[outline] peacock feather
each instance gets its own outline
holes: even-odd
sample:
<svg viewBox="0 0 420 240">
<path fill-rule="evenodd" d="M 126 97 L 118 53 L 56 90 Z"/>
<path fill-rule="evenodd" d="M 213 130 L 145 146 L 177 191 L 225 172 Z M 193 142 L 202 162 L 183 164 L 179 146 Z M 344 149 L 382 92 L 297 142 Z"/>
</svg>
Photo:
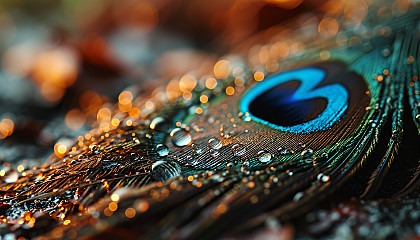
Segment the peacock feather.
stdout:
<svg viewBox="0 0 420 240">
<path fill-rule="evenodd" d="M 270 222 L 286 223 L 298 218 L 341 189 L 357 188 L 360 199 L 375 199 L 380 198 L 399 199 L 416 189 L 420 183 L 420 168 L 418 155 L 408 163 L 401 162 L 401 151 L 418 151 L 404 148 L 402 140 L 420 135 L 420 85 L 418 78 L 420 50 L 420 14 L 414 3 L 407 9 L 396 9 L 380 15 L 382 2 L 375 1 L 368 6 L 367 15 L 356 15 L 350 18 L 341 15 L 317 16 L 320 21 L 312 25 L 296 26 L 297 20 L 280 28 L 272 28 L 254 37 L 220 59 L 214 67 L 214 76 L 199 76 L 192 73 L 171 81 L 162 91 L 166 97 L 159 99 L 152 96 L 135 98 L 132 103 L 141 109 L 143 118 L 137 121 L 115 110 L 112 114 L 119 123 L 98 122 L 98 126 L 77 141 L 72 150 L 37 169 L 27 171 L 16 182 L 0 184 L 2 221 L 36 228 L 44 212 L 57 220 L 52 230 L 45 233 L 45 237 L 74 238 L 83 236 L 158 239 L 208 239 L 244 235 Z M 388 192 L 388 179 L 396 179 L 394 165 L 404 166 L 404 180 Z"/>
</svg>

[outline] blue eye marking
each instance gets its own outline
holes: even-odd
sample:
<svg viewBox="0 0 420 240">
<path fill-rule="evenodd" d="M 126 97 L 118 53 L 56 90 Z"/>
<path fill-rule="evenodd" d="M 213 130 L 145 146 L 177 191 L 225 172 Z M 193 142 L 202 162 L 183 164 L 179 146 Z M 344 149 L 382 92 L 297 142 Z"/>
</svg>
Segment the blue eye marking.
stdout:
<svg viewBox="0 0 420 240">
<path fill-rule="evenodd" d="M 242 112 L 247 112 L 253 121 L 259 122 L 276 129 L 293 133 L 311 133 L 319 131 L 326 130 L 339 121 L 348 107 L 348 92 L 342 84 L 338 83 L 334 83 L 319 87 L 317 87 L 323 80 L 326 75 L 325 70 L 313 67 L 306 67 L 274 75 L 267 78 L 262 82 L 257 84 L 244 94 L 239 105 Z M 299 85 L 295 86 L 298 81 Z M 310 120 L 308 116 L 312 116 Z"/>
</svg>

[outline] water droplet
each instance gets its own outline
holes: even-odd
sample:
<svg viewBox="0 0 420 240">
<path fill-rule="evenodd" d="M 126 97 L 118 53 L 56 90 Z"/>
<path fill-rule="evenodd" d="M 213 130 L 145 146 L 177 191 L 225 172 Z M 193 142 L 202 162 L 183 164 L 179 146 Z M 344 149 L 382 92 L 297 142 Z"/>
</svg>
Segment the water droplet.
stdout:
<svg viewBox="0 0 420 240">
<path fill-rule="evenodd" d="M 312 158 L 313 156 L 313 150 L 311 149 L 307 149 L 301 152 L 301 158 L 303 159 Z"/>
<path fill-rule="evenodd" d="M 301 142 L 299 143 L 298 143 L 301 148 L 305 148 L 306 146 L 306 144 Z"/>
<path fill-rule="evenodd" d="M 186 146 L 192 142 L 192 139 L 190 133 L 186 130 L 182 128 L 176 128 L 171 131 L 170 136 L 173 144 L 179 147 L 181 147 Z"/>
<path fill-rule="evenodd" d="M 317 162 L 318 161 L 320 160 L 324 160 L 328 159 L 329 156 L 327 152 L 325 152 L 320 155 L 316 157 Z"/>
<path fill-rule="evenodd" d="M 208 142 L 209 146 L 209 148 L 216 150 L 216 151 L 220 149 L 220 147 L 221 149 L 223 145 L 222 145 L 221 141 L 215 138 L 211 138 Z"/>
<path fill-rule="evenodd" d="M 93 154 L 97 154 L 101 153 L 100 147 L 96 145 L 92 144 L 89 146 L 89 148 Z"/>
<path fill-rule="evenodd" d="M 12 183 L 17 181 L 19 176 L 18 172 L 17 172 L 13 170 L 14 171 L 9 171 L 5 177 L 3 179 L 4 182 L 7 183 Z"/>
<path fill-rule="evenodd" d="M 164 157 L 168 155 L 169 154 L 169 150 L 167 146 L 163 144 L 159 144 L 156 146 L 156 150 L 157 154 L 161 157 Z"/>
<path fill-rule="evenodd" d="M 210 150 L 210 155 L 214 158 L 218 157 L 220 155 L 219 151 L 218 151 L 211 149 Z"/>
<path fill-rule="evenodd" d="M 330 178 L 329 176 L 322 173 L 321 173 L 317 175 L 317 180 L 323 182 L 328 182 Z"/>
<path fill-rule="evenodd" d="M 241 156 L 245 154 L 246 152 L 246 147 L 242 144 L 234 144 L 231 149 L 233 154 L 235 155 L 233 156 Z"/>
<path fill-rule="evenodd" d="M 202 153 L 202 149 L 200 148 L 192 150 L 197 154 L 201 154 Z"/>
<path fill-rule="evenodd" d="M 198 164 L 199 163 L 198 159 L 197 159 L 192 156 L 188 156 L 186 157 L 187 163 L 188 163 L 194 166 Z"/>
<path fill-rule="evenodd" d="M 79 160 L 83 160 L 88 158 L 84 155 L 84 154 L 80 154 L 78 157 Z"/>
<path fill-rule="evenodd" d="M 164 161 L 157 161 L 152 165 L 152 169 L 151 173 L 153 178 L 158 181 L 162 181 L 162 182 L 166 180 L 179 175 L 180 173 L 180 167 L 178 163 L 171 161 L 172 162 Z"/>
<path fill-rule="evenodd" d="M 139 154 L 132 152 L 134 153 L 130 153 L 130 160 L 134 161 L 139 159 L 140 158 Z"/>
<path fill-rule="evenodd" d="M 292 154 L 290 153 L 292 152 L 287 149 L 283 148 L 281 148 L 281 147 L 277 149 L 278 153 L 283 156 L 288 155 Z"/>
<path fill-rule="evenodd" d="M 271 153 L 269 153 L 269 152 L 265 150 L 262 150 L 258 152 L 258 160 L 263 163 L 265 163 L 271 161 L 272 157 Z"/>
<path fill-rule="evenodd" d="M 250 116 L 247 116 L 243 118 L 243 120 L 248 122 L 252 120 Z"/>
<path fill-rule="evenodd" d="M 169 120 L 168 122 L 165 118 L 159 117 L 157 117 L 153 119 L 150 124 L 150 128 L 159 131 L 167 131 L 169 129 L 170 125 Z"/>
<path fill-rule="evenodd" d="M 293 198 L 293 201 L 297 202 L 298 201 L 304 197 L 304 193 L 302 192 L 298 192 L 298 194 L 297 192 Z"/>
</svg>

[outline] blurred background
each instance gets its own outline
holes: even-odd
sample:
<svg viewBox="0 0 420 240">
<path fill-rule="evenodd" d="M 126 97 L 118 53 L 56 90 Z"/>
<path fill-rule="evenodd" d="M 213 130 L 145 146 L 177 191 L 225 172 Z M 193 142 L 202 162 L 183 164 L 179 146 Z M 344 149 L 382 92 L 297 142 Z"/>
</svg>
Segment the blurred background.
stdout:
<svg viewBox="0 0 420 240">
<path fill-rule="evenodd" d="M 339 27 L 333 18 L 327 18 L 318 25 L 318 20 L 310 22 L 314 16 L 345 15 L 348 19 L 360 21 L 366 16 L 369 1 L 357 0 L 351 2 L 344 0 L 323 1 L 311 0 L 178 0 L 73 0 L 1 0 L 0 5 L 0 164 L 3 164 L 2 177 L 9 168 L 19 171 L 8 180 L 13 181 L 22 170 L 41 164 L 52 154 L 59 156 L 67 152 L 79 136 L 90 138 L 86 132 L 101 119 L 110 119 L 112 114 L 119 112 L 126 114 L 133 120 L 129 124 L 141 118 L 142 111 L 132 104 L 133 99 L 152 94 L 176 76 L 193 71 L 200 75 L 211 73 L 219 57 L 236 47 L 256 33 L 274 26 L 280 27 L 290 19 L 301 15 L 301 29 L 307 22 L 315 24 L 315 29 L 328 35 L 336 35 Z M 388 3 L 389 7 L 404 8 L 407 1 L 399 0 Z M 118 119 L 111 123 L 118 127 Z"/>
</svg>

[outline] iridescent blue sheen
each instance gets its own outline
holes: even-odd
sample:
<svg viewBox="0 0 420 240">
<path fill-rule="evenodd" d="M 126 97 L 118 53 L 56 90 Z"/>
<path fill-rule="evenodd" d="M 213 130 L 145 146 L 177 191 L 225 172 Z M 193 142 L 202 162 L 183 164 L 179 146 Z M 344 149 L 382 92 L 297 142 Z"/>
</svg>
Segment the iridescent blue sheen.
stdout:
<svg viewBox="0 0 420 240">
<path fill-rule="evenodd" d="M 240 108 L 242 112 L 248 112 L 251 119 L 279 130 L 295 133 L 311 133 L 328 129 L 334 124 L 338 122 L 348 107 L 348 92 L 344 86 L 339 83 L 335 83 L 317 87 L 322 82 L 326 75 L 325 70 L 313 67 L 306 67 L 273 75 L 267 78 L 262 82 L 257 84 L 244 94 L 240 102 Z M 280 86 L 290 82 L 298 82 L 300 86 L 293 88 Z M 315 112 L 319 112 L 314 118 L 307 121 L 301 121 L 306 117 L 304 116 Z M 273 116 L 285 120 L 279 122 L 291 122 L 293 125 L 284 124 L 279 126 L 278 121 L 273 121 Z M 283 118 L 288 117 L 293 117 L 292 121 Z M 319 104 L 320 99 L 327 104 Z M 255 114 L 255 109 L 258 109 L 258 114 Z M 273 109 L 266 108 L 273 105 Z M 252 109 L 249 105 L 253 104 Z M 256 107 L 256 98 L 258 102 Z M 263 112 L 259 111 L 264 108 Z"/>
</svg>

